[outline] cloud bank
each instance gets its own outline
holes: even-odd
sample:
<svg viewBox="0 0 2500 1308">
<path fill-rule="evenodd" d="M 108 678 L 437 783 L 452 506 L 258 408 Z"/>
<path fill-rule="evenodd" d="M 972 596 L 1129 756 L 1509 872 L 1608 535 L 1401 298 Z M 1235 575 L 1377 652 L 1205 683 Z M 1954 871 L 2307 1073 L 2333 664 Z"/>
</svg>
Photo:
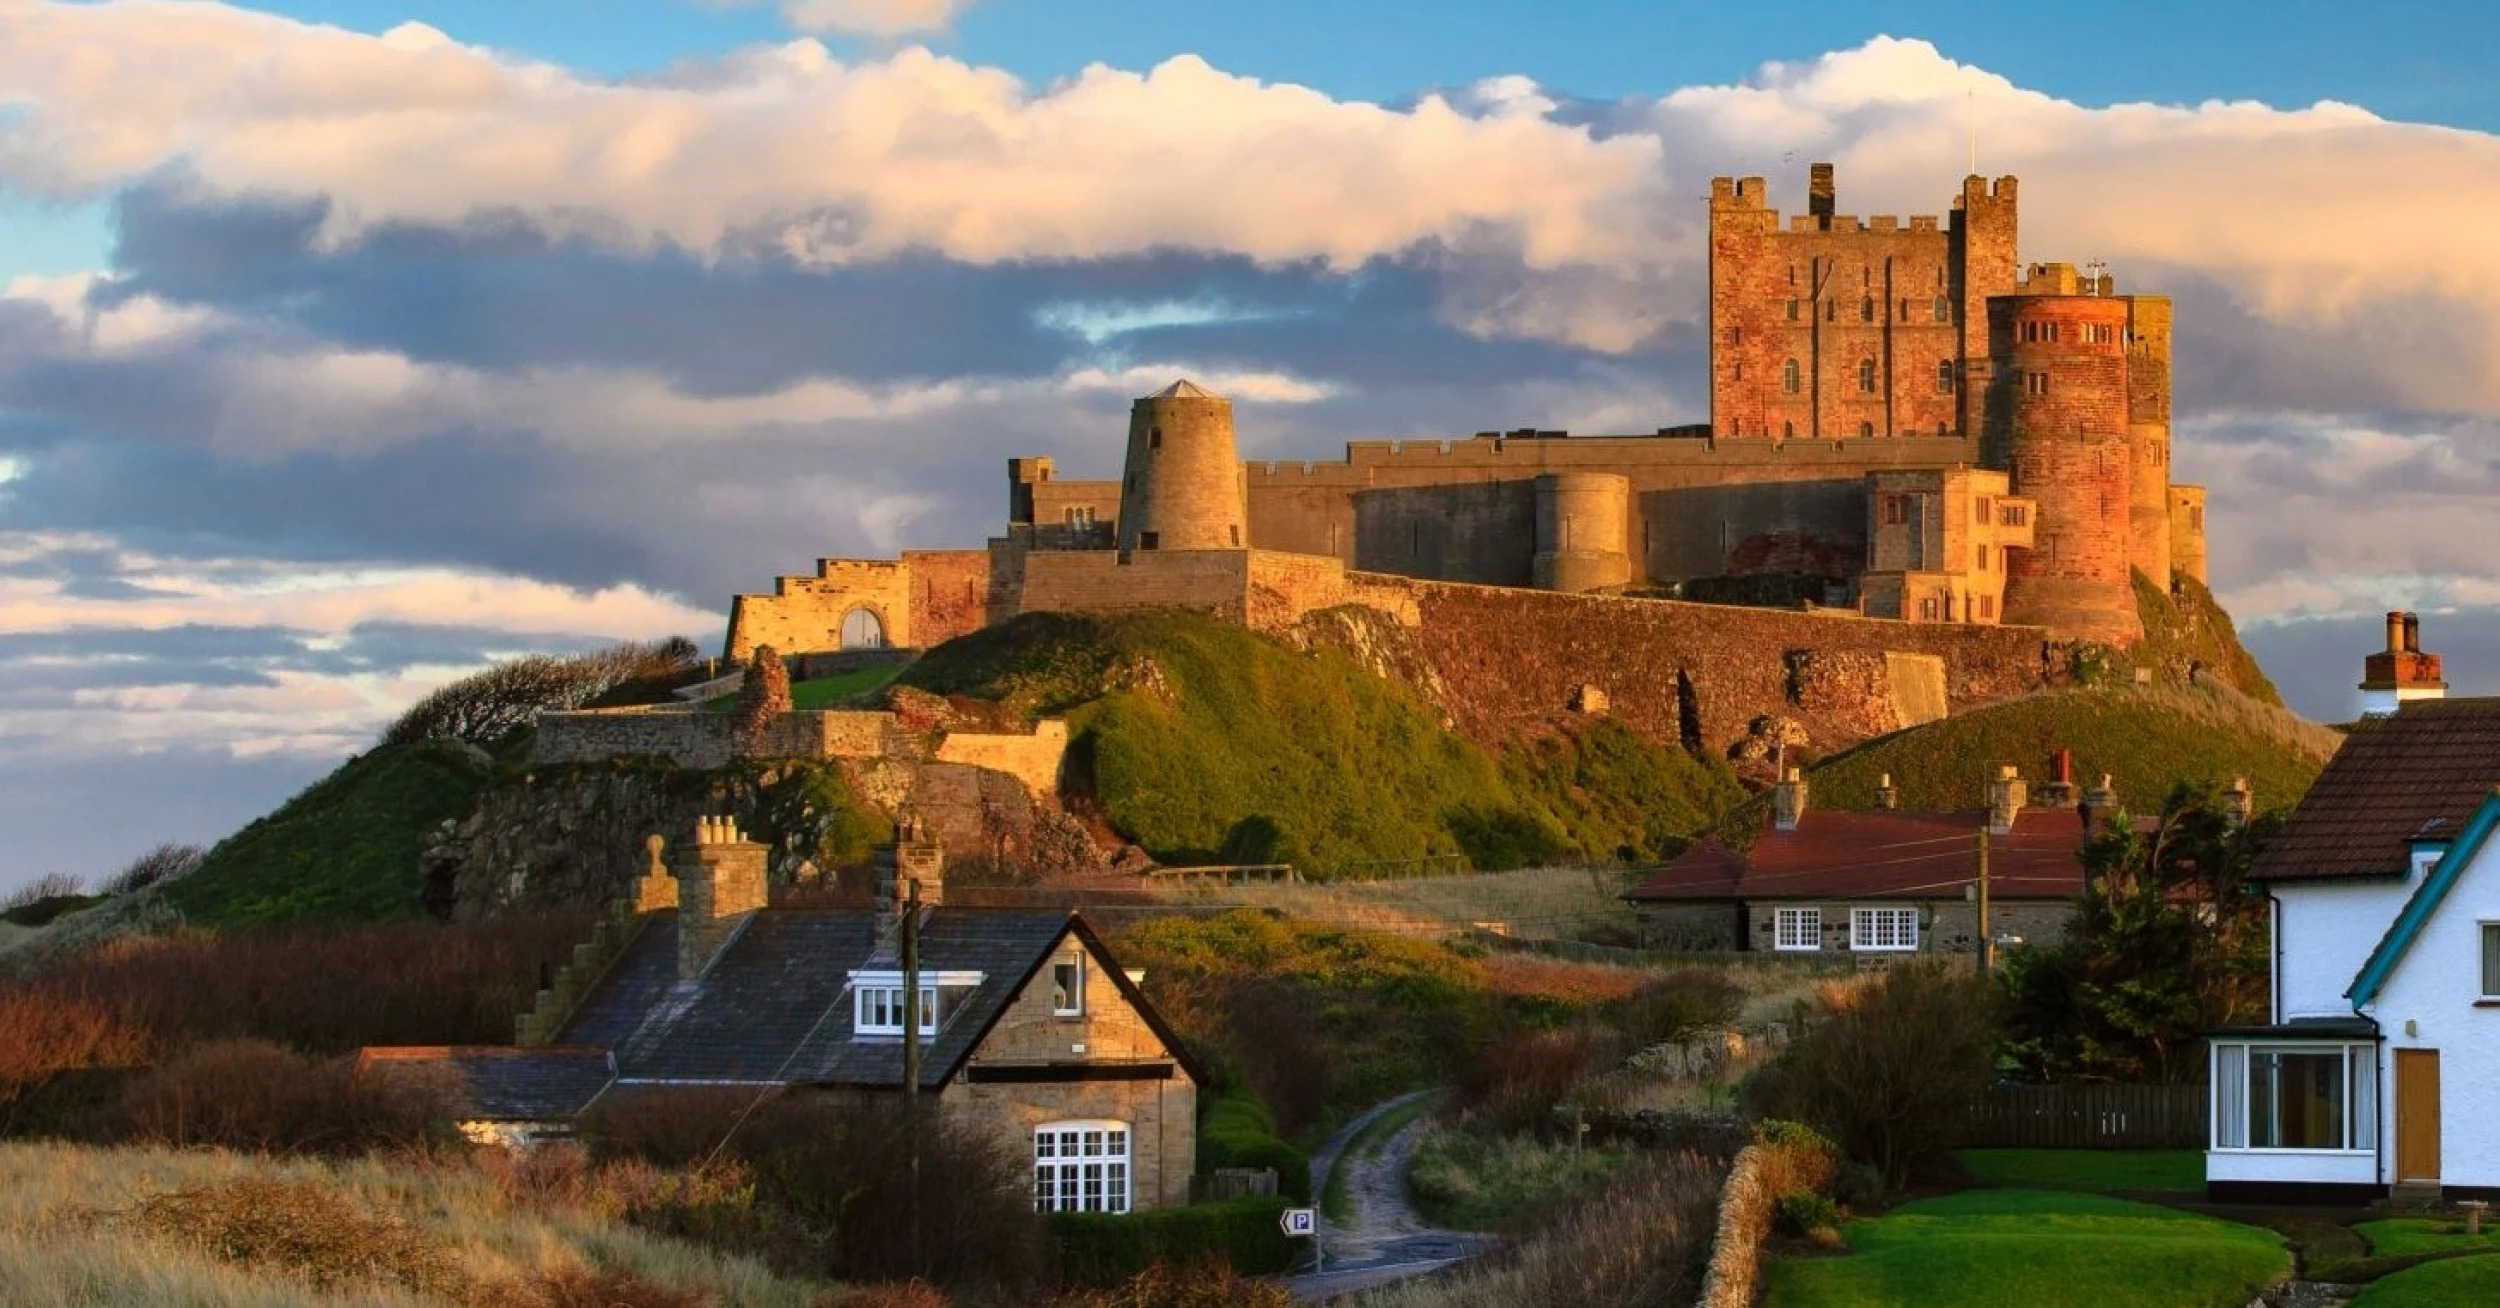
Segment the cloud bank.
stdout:
<svg viewBox="0 0 2500 1308">
<path fill-rule="evenodd" d="M 473 46 L 418 24 L 371 36 L 213 4 L 0 2 L 0 191 L 112 206 L 118 235 L 110 267 L 0 287 L 0 671 L 0 742 L 22 757 L 325 758 L 357 745 L 405 699 L 499 651 L 675 631 L 714 641 L 727 595 L 826 556 L 977 542 L 996 524 L 1003 459 L 1051 451 L 1074 476 L 1111 470 L 1130 397 L 1186 372 L 1236 396 L 1251 457 L 1330 457 L 1347 438 L 1442 436 L 1517 425 L 1637 431 L 1701 417 L 1702 215 L 1710 175 L 1767 173 L 1776 203 L 1798 209 L 1807 159 L 1836 161 L 1844 211 L 1940 213 L 1976 140 L 1982 170 L 2023 177 L 2023 257 L 2108 260 L 2124 285 L 2178 298 L 2178 475 L 2211 485 L 2215 582 L 2261 646 L 2302 667 L 2335 665 L 2347 618 L 2393 605 L 2494 613 L 2493 443 L 2500 420 L 2500 251 L 2472 218 L 2500 208 L 2500 139 L 2386 120 L 2350 105 L 2078 105 L 2014 85 L 1915 40 L 1882 39 L 1724 84 L 1598 104 L 1512 77 L 1375 105 L 1235 75 L 1193 57 L 1138 71 L 1099 66 L 1045 87 L 915 47 L 849 59 L 808 38 L 617 80 Z M 959 4 L 791 4 L 795 27 L 891 34 L 947 21 Z M 2346 690 L 2286 684 L 2297 705 L 2334 716 Z"/>
</svg>

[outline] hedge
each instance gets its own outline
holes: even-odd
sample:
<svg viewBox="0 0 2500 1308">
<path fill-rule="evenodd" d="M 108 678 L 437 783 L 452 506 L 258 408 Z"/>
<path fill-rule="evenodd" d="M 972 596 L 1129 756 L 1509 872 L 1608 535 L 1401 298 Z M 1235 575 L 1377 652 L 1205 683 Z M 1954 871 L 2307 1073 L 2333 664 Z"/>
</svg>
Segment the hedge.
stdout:
<svg viewBox="0 0 2500 1308">
<path fill-rule="evenodd" d="M 1269 1112 L 1255 1099 L 1236 1089 L 1211 1100 L 1199 1129 L 1199 1165 L 1208 1172 L 1223 1168 L 1274 1169 L 1279 1176 L 1279 1193 L 1306 1202 L 1310 1196 L 1310 1172 L 1308 1158 L 1303 1152 L 1276 1135 Z"/>
<path fill-rule="evenodd" d="M 1186 1268 L 1219 1259 L 1246 1276 L 1290 1271 L 1299 1253 L 1299 1243 L 1282 1234 L 1279 1215 L 1293 1203 L 1280 1196 L 1253 1196 L 1228 1201 L 1157 1209 L 1129 1215 L 1066 1213 L 1052 1215 L 1049 1223 L 1058 1247 L 1062 1278 L 1077 1285 L 1108 1286 L 1126 1282 L 1156 1263 Z"/>
</svg>

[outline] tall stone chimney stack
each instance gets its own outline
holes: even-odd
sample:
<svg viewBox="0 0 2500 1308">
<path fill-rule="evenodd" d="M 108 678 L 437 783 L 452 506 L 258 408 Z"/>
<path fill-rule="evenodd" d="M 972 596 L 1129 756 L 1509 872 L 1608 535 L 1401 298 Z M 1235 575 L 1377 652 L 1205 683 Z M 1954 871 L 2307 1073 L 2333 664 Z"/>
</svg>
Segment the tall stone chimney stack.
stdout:
<svg viewBox="0 0 2500 1308">
<path fill-rule="evenodd" d="M 2100 776 L 2098 784 L 2085 793 L 2082 803 L 2082 817 L 2087 834 L 2106 824 L 2117 812 L 2119 805 L 2111 774 L 2104 773 Z"/>
<path fill-rule="evenodd" d="M 944 900 L 944 856 L 942 844 L 930 836 L 918 817 L 906 814 L 897 824 L 897 841 L 874 852 L 872 898 L 878 940 L 886 941 L 899 930 L 901 910 L 910 897 L 911 883 L 917 881 L 922 908 L 940 907 Z"/>
<path fill-rule="evenodd" d="M 2017 817 L 2028 801 L 2028 788 L 2015 765 L 2002 765 L 1988 786 L 1988 829 L 1992 835 L 2009 835 L 2013 830 Z"/>
<path fill-rule="evenodd" d="M 737 930 L 766 905 L 768 847 L 746 839 L 729 816 L 698 817 L 691 842 L 681 845 L 675 870 L 679 905 L 679 979 L 689 981 L 699 977 Z"/>
<path fill-rule="evenodd" d="M 1773 786 L 1773 813 L 1775 830 L 1792 832 L 1798 829 L 1808 804 L 1809 784 L 1803 779 L 1801 768 L 1788 768 L 1783 777 Z"/>
<path fill-rule="evenodd" d="M 2365 677 L 2359 685 L 2362 716 L 2373 717 L 2394 713 L 2406 701 L 2443 698 L 2446 688 L 2440 656 L 2421 651 L 2418 613 L 2390 610 L 2385 616 L 2386 648 L 2365 658 Z"/>
</svg>

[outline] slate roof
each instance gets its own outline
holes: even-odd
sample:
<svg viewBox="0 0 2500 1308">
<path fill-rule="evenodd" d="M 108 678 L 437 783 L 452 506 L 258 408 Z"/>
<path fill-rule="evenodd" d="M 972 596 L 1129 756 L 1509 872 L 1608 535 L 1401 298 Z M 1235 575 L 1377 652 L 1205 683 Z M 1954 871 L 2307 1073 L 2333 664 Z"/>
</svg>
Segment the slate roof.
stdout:
<svg viewBox="0 0 2500 1308">
<path fill-rule="evenodd" d="M 1221 399 L 1225 397 L 1184 378 L 1176 380 L 1147 399 Z"/>
<path fill-rule="evenodd" d="M 1714 840 L 1704 839 L 1623 898 L 1638 902 L 1804 899 L 1931 898 L 1956 894 L 1977 876 L 1976 833 L 1986 824 L 1986 810 L 1934 812 L 1859 812 L 1808 809 L 1795 832 L 1766 827 L 1742 858 Z M 2026 808 L 2017 815 L 2012 833 L 1990 838 L 1991 896 L 2001 899 L 2064 899 L 2081 895 L 2086 875 L 2078 853 L 2085 833 L 2080 812 L 2065 808 Z"/>
<path fill-rule="evenodd" d="M 420 1069 L 445 1069 L 454 1081 L 459 1114 L 464 1118 L 497 1121 L 547 1121 L 574 1118 L 612 1082 L 613 1067 L 607 1050 L 599 1048 L 454 1046 L 365 1049 L 360 1058 L 360 1070 L 367 1075 L 387 1076 Z"/>
<path fill-rule="evenodd" d="M 2500 697 L 2409 701 L 2394 714 L 2358 723 L 2282 829 L 2257 854 L 2251 877 L 2264 881 L 2301 881 L 2361 877 L 2400 877 L 2410 870 L 2410 842 L 2417 838 L 2453 840 L 2500 777 Z"/>
</svg>

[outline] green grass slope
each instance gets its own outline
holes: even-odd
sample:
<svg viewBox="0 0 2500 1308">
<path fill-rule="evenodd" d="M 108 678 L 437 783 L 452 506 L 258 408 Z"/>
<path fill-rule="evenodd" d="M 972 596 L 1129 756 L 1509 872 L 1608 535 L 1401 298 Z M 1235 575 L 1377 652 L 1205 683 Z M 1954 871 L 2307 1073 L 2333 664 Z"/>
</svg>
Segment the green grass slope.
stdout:
<svg viewBox="0 0 2500 1308">
<path fill-rule="evenodd" d="M 1881 1217 L 1848 1223 L 1844 1231 L 1853 1253 L 1843 1258 L 1785 1259 L 1771 1266 L 1765 1303 L 1771 1308 L 1824 1308 L 1828 1305 L 1918 1304 L 1936 1308 L 1964 1305 L 2109 1308 L 2238 1308 L 2290 1267 L 2289 1256 L 2274 1232 L 2165 1208 L 2091 1195 L 1984 1189 L 1905 1204 Z"/>
<path fill-rule="evenodd" d="M 308 918 L 338 921 L 372 921 L 412 916 L 421 910 L 421 838 L 444 820 L 467 816 L 489 780 L 491 765 L 481 753 L 455 742 L 436 740 L 377 748 L 355 759 L 213 848 L 194 873 L 163 888 L 161 895 L 186 921 L 203 926 L 258 925 Z"/>
<path fill-rule="evenodd" d="M 1964 808 L 1983 804 L 1985 780 L 1997 764 L 2013 764 L 2037 784 L 2053 749 L 2072 750 L 2076 780 L 2087 787 L 2105 773 L 2111 775 L 2122 804 L 2138 812 L 2154 811 L 2176 784 L 2207 785 L 2247 776 L 2260 808 L 2269 810 L 2293 805 L 2316 778 L 2341 738 L 2335 732 L 2224 687 L 2095 687 L 2034 694 L 1886 736 L 1823 760 L 1809 771 L 1815 805 L 1843 809 L 1872 809 L 1881 778 L 1889 773 L 1906 810 Z"/>
<path fill-rule="evenodd" d="M 1442 726 L 1437 714 L 1408 687 L 1375 675 L 1338 650 L 1303 652 L 1234 625 L 1187 613 L 1112 615 L 1036 614 L 936 647 L 904 673 L 899 682 L 925 691 L 995 701 L 1024 716 L 1066 714 L 1074 733 L 1072 759 L 1110 825 L 1165 862 L 1288 862 L 1315 875 L 1391 874 L 1418 859 L 1456 854 L 1481 869 L 1574 859 L 1653 859 L 1672 852 L 1737 796 L 1725 768 L 1639 739 L 1615 723 L 1596 721 L 1497 758 Z"/>
</svg>

